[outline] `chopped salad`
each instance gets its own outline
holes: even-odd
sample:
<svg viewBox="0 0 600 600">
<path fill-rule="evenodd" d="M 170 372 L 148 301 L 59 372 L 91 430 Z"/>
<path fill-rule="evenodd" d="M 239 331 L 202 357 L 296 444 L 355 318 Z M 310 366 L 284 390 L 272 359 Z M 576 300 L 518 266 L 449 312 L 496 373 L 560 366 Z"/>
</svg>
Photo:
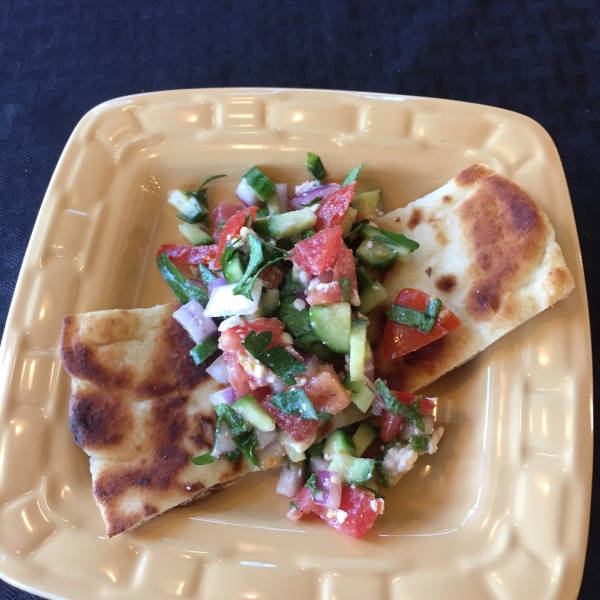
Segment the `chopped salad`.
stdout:
<svg viewBox="0 0 600 600">
<path fill-rule="evenodd" d="M 404 235 L 378 228 L 372 219 L 382 215 L 379 189 L 356 194 L 357 179 L 362 165 L 351 171 L 341 183 L 325 183 L 326 173 L 320 157 L 308 152 L 306 167 L 314 178 L 296 187 L 290 200 L 286 183 L 276 183 L 254 166 L 243 177 L 235 193 L 241 202 L 221 202 L 211 213 L 207 204 L 208 184 L 224 175 L 211 176 L 195 191 L 172 190 L 167 201 L 177 209 L 185 245 L 162 245 L 157 252 L 157 266 L 182 306 L 173 315 L 197 345 L 190 352 L 197 365 L 206 361 L 206 371 L 224 388 L 209 397 L 218 416 L 213 450 L 191 460 L 200 467 L 223 457 L 233 461 L 242 455 L 254 466 L 261 466 L 259 451 L 278 439 L 286 454 L 276 491 L 291 498 L 288 517 L 296 520 L 311 512 L 342 533 L 357 539 L 364 535 L 384 509 L 384 492 L 411 469 L 419 455 L 435 453 L 444 429 L 434 425 L 435 400 L 392 389 L 376 374 L 368 333 L 370 312 L 387 301 L 387 293 L 378 278 L 397 261 L 407 261 L 420 245 Z M 461 325 L 459 319 L 437 299 L 415 289 L 403 289 L 388 309 L 383 341 L 383 360 L 394 360 L 444 336 Z"/>
</svg>

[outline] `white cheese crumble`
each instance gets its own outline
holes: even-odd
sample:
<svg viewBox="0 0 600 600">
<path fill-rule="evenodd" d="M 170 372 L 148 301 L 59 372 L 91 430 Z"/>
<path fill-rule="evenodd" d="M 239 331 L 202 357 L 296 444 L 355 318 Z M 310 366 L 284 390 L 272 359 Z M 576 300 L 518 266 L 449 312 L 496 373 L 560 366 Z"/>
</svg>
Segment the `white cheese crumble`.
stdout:
<svg viewBox="0 0 600 600">
<path fill-rule="evenodd" d="M 373 243 L 372 241 L 368 241 L 366 245 L 367 248 L 370 249 L 373 247 Z"/>
<path fill-rule="evenodd" d="M 435 453 L 437 451 L 439 442 L 444 433 L 443 427 L 437 427 L 434 431 L 429 440 L 428 447 L 428 453 L 431 454 Z"/>
<path fill-rule="evenodd" d="M 318 277 L 314 277 L 308 282 L 307 287 L 308 291 L 310 291 L 318 285 L 319 285 L 320 281 Z"/>
<path fill-rule="evenodd" d="M 403 475 L 412 469 L 413 466 L 419 455 L 409 446 L 395 446 L 390 448 L 385 457 L 383 463 L 383 467 L 389 478 L 393 481 L 399 479 Z"/>
<path fill-rule="evenodd" d="M 298 298 L 291 304 L 297 309 L 295 310 L 301 311 L 305 309 L 306 308 L 306 304 L 302 299 Z"/>
<path fill-rule="evenodd" d="M 281 341 L 282 341 L 284 345 L 291 345 L 293 344 L 293 340 L 292 336 L 289 333 L 285 332 L 281 334 Z"/>
<path fill-rule="evenodd" d="M 240 364 L 248 374 L 253 376 L 258 380 L 262 380 L 267 377 L 270 372 L 270 370 L 252 356 L 248 354 L 244 353 L 240 353 L 238 360 Z"/>
<path fill-rule="evenodd" d="M 301 269 L 295 265 L 293 265 L 292 272 L 292 278 L 302 284 L 305 288 L 309 285 L 309 281 L 311 281 L 311 275 Z"/>
<path fill-rule="evenodd" d="M 218 331 L 223 332 L 232 327 L 239 325 L 243 323 L 242 319 L 238 316 L 231 316 L 222 321 L 218 328 Z"/>
<path fill-rule="evenodd" d="M 351 291 L 350 298 L 350 304 L 353 306 L 360 306 L 361 303 L 359 295 L 356 289 L 352 289 Z"/>
<path fill-rule="evenodd" d="M 340 509 L 339 508 L 336 512 L 336 519 L 340 524 L 344 523 L 348 516 L 347 512 Z"/>
<path fill-rule="evenodd" d="M 304 193 L 321 186 L 321 183 L 317 180 L 309 180 L 295 187 L 295 192 L 296 196 Z"/>
</svg>

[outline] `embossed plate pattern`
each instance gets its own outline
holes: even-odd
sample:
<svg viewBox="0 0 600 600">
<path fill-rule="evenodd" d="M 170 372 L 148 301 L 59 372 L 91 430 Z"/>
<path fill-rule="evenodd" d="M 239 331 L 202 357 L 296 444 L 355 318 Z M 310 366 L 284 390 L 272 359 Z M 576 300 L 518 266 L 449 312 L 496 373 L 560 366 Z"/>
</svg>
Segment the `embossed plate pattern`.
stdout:
<svg viewBox="0 0 600 600">
<path fill-rule="evenodd" d="M 235 89 L 173 91 L 122 98 L 101 105 L 83 117 L 65 148 L 41 208 L 16 289 L 0 352 L 0 575 L 8 581 L 47 597 L 132 599 L 187 598 L 210 600 L 237 598 L 287 598 L 295 600 L 445 598 L 495 600 L 575 598 L 582 573 L 588 525 L 592 463 L 590 336 L 584 283 L 574 219 L 560 159 L 546 131 L 525 116 L 494 108 L 440 100 L 343 92 Z M 437 454 L 422 461 L 387 497 L 385 514 L 361 543 L 348 540 L 318 522 L 286 520 L 286 499 L 273 493 L 278 473 L 257 474 L 213 498 L 171 512 L 129 534 L 108 541 L 92 497 L 87 457 L 74 444 L 67 425 L 69 381 L 59 364 L 59 335 L 62 315 L 107 308 L 149 306 L 171 299 L 152 259 L 159 243 L 178 240 L 174 214 L 164 201 L 167 189 L 196 185 L 208 175 L 224 172 L 229 176 L 214 183 L 213 202 L 230 196 L 245 169 L 259 164 L 276 180 L 297 184 L 307 178 L 302 166 L 307 149 L 320 154 L 332 177 L 338 179 L 362 161 L 361 189 L 382 188 L 387 210 L 429 193 L 472 163 L 483 162 L 517 182 L 539 202 L 552 221 L 577 287 L 569 298 L 498 342 L 473 361 L 429 387 L 440 399 L 440 417 L 447 431 Z"/>
</svg>

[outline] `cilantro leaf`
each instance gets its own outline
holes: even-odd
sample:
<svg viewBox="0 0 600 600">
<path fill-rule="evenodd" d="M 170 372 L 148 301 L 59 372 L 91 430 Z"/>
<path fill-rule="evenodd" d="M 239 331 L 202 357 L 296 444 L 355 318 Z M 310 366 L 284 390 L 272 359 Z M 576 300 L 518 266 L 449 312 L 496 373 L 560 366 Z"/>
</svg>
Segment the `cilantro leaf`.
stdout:
<svg viewBox="0 0 600 600">
<path fill-rule="evenodd" d="M 393 414 L 398 415 L 403 417 L 417 427 L 419 430 L 424 431 L 425 427 L 424 422 L 418 410 L 414 405 L 408 406 L 398 400 L 392 393 L 385 383 L 380 379 L 375 380 L 375 386 L 376 390 L 383 401 L 388 411 Z"/>
<path fill-rule="evenodd" d="M 163 252 L 157 259 L 157 264 L 163 277 L 179 301 L 184 305 L 192 299 L 197 299 L 204 307 L 208 302 L 208 296 L 204 291 L 190 283 L 180 274 L 178 270 L 168 257 L 167 252 Z"/>
<path fill-rule="evenodd" d="M 198 465 L 204 465 L 212 463 L 215 461 L 214 457 L 212 456 L 210 452 L 208 452 L 208 453 L 191 458 L 190 460 L 193 464 Z"/>
<path fill-rule="evenodd" d="M 420 311 L 404 306 L 392 304 L 390 311 L 386 314 L 390 320 L 403 325 L 417 329 L 425 333 L 429 333 L 433 328 L 442 305 L 441 299 L 431 299 L 425 311 Z"/>
<path fill-rule="evenodd" d="M 282 297 L 279 312 L 279 317 L 283 322 L 295 341 L 305 344 L 309 344 L 320 341 L 313 328 L 310 322 L 309 314 L 309 310 L 299 310 L 293 305 L 296 299 L 295 295 L 286 295 Z"/>
<path fill-rule="evenodd" d="M 352 183 L 356 180 L 361 169 L 363 165 L 362 166 L 362 162 L 360 165 L 348 173 L 342 183 L 342 187 L 348 185 Z"/>
<path fill-rule="evenodd" d="M 310 174 L 314 177 L 319 180 L 323 179 L 326 175 L 325 169 L 321 160 L 319 156 L 311 152 L 307 152 L 307 159 L 305 165 Z"/>
<path fill-rule="evenodd" d="M 226 403 L 215 405 L 215 410 L 218 416 L 216 428 L 217 434 L 218 435 L 221 423 L 225 421 L 233 437 L 241 435 L 250 431 L 243 418 L 243 417 L 233 410 L 230 405 Z"/>
<path fill-rule="evenodd" d="M 411 252 L 416 250 L 420 247 L 419 243 L 411 239 L 400 233 L 396 233 L 380 228 L 379 233 L 383 235 L 374 235 L 371 240 L 399 246 L 402 246 L 409 249 Z"/>
<path fill-rule="evenodd" d="M 241 451 L 246 457 L 249 463 L 254 466 L 259 466 L 259 461 L 255 451 L 258 440 L 255 430 L 250 432 L 233 437 L 233 440 Z"/>
<path fill-rule="evenodd" d="M 310 400 L 302 388 L 298 388 L 272 396 L 270 401 L 274 406 L 286 414 L 293 415 L 299 414 L 303 420 L 318 420 L 319 416 L 315 410 Z"/>
<path fill-rule="evenodd" d="M 304 362 L 296 358 L 281 346 L 277 345 L 267 350 L 267 348 L 272 340 L 272 332 L 267 331 L 257 334 L 252 330 L 241 343 L 251 355 L 271 370 L 287 384 L 292 386 L 295 382 L 293 375 L 304 372 L 306 368 Z"/>
</svg>

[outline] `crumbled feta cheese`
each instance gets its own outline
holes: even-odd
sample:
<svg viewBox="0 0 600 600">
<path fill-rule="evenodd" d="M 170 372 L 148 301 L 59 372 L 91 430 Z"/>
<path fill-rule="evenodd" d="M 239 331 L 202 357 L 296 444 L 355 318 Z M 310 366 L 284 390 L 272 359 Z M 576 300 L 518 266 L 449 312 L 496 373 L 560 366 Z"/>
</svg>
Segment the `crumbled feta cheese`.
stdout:
<svg viewBox="0 0 600 600">
<path fill-rule="evenodd" d="M 372 241 L 368 241 L 366 245 L 367 248 L 370 249 L 373 247 L 373 243 Z"/>
<path fill-rule="evenodd" d="M 378 504 L 376 500 L 377 499 L 374 499 L 370 501 L 370 505 L 371 509 L 375 512 L 378 512 Z"/>
<path fill-rule="evenodd" d="M 361 303 L 359 295 L 356 289 L 352 289 L 351 291 L 350 298 L 350 304 L 353 306 L 360 306 Z"/>
<path fill-rule="evenodd" d="M 241 353 L 238 358 L 240 364 L 247 373 L 252 376 L 258 380 L 264 380 L 270 372 L 270 370 L 257 360 L 249 354 Z"/>
<path fill-rule="evenodd" d="M 318 277 L 311 278 L 307 285 L 308 291 L 310 291 L 316 287 L 318 284 L 319 286 L 320 281 Z"/>
<path fill-rule="evenodd" d="M 295 265 L 293 265 L 292 272 L 292 278 L 300 283 L 305 287 L 308 285 L 311 278 L 310 274 L 304 271 Z"/>
<path fill-rule="evenodd" d="M 413 466 L 419 455 L 409 446 L 395 446 L 390 448 L 385 457 L 383 463 L 383 467 L 391 483 L 395 484 L 400 477 L 412 469 Z"/>
<path fill-rule="evenodd" d="M 309 180 L 295 187 L 295 192 L 296 196 L 305 193 L 322 185 L 318 180 Z"/>
<path fill-rule="evenodd" d="M 218 331 L 222 332 L 228 329 L 243 323 L 242 319 L 238 316 L 231 316 L 222 321 L 218 328 Z"/>
<path fill-rule="evenodd" d="M 307 383 L 307 379 L 304 377 L 297 377 L 296 379 L 295 377 L 296 385 L 303 386 Z"/>
<path fill-rule="evenodd" d="M 295 310 L 301 311 L 305 309 L 306 308 L 306 304 L 302 299 L 298 298 L 291 304 L 297 309 Z"/>
<path fill-rule="evenodd" d="M 253 230 L 245 226 L 243 226 L 240 230 L 240 235 L 242 236 L 246 236 L 246 238 L 249 233 L 253 233 Z"/>
<path fill-rule="evenodd" d="M 431 454 L 435 453 L 437 450 L 439 442 L 444 433 L 443 427 L 437 427 L 434 431 L 429 440 L 427 453 Z"/>
<path fill-rule="evenodd" d="M 336 512 L 336 519 L 340 524 L 344 523 L 348 516 L 347 512 L 340 509 L 339 508 Z"/>
<path fill-rule="evenodd" d="M 293 340 L 292 336 L 289 333 L 285 332 L 281 334 L 281 341 L 282 341 L 284 345 L 291 345 L 293 344 Z"/>
</svg>

